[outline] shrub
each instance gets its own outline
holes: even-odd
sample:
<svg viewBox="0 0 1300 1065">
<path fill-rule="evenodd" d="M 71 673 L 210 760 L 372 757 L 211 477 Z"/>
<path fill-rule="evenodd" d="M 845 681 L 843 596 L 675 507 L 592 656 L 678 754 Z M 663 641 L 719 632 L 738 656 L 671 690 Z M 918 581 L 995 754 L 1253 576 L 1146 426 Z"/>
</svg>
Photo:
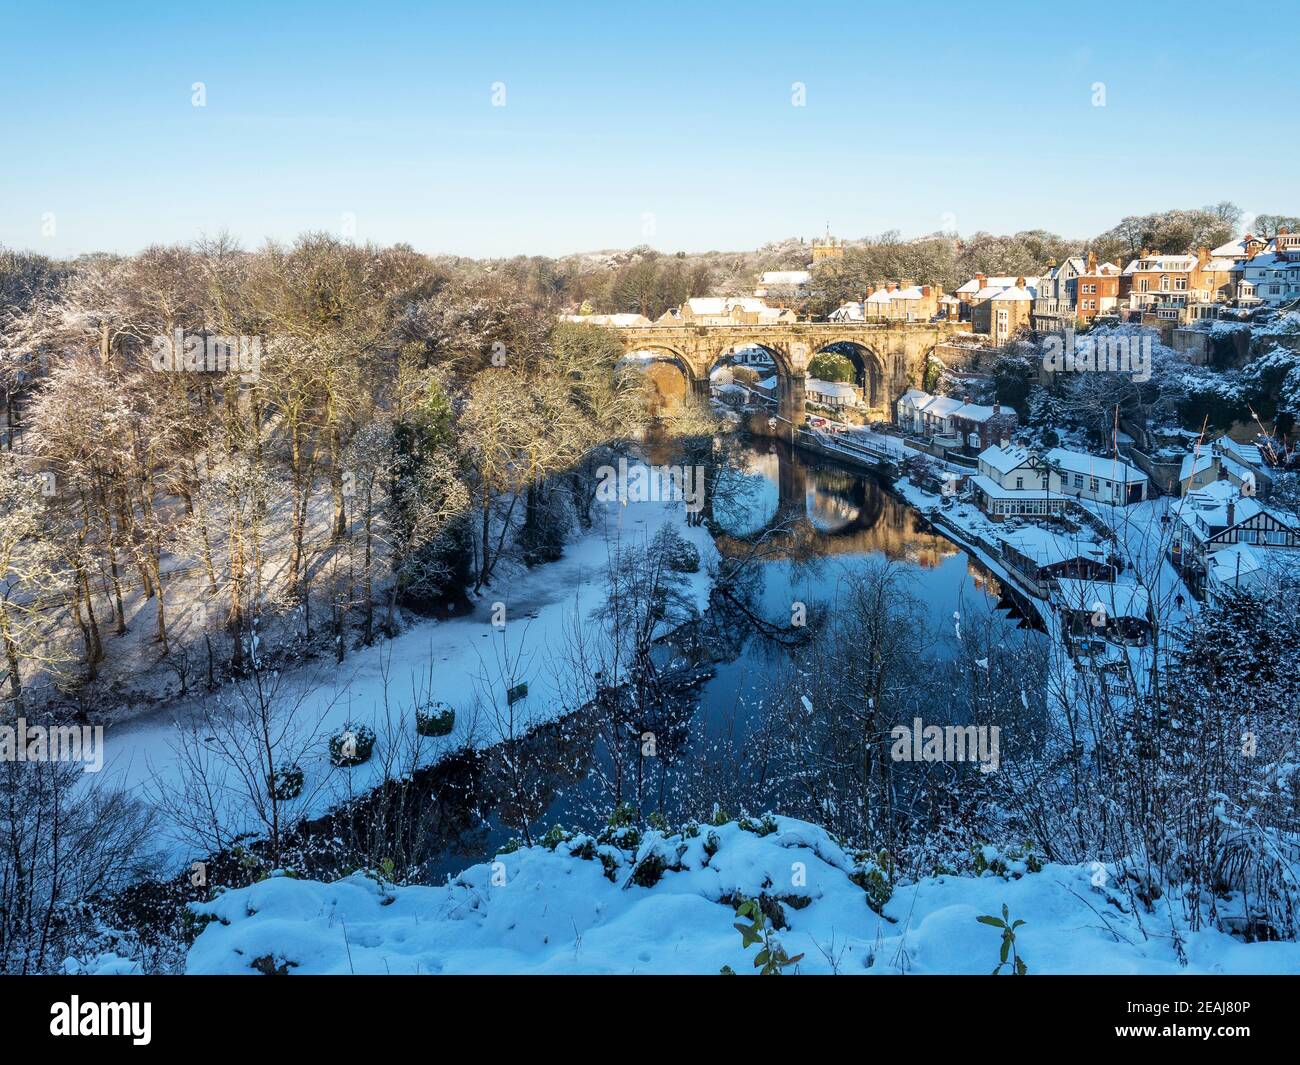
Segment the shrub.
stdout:
<svg viewBox="0 0 1300 1065">
<path fill-rule="evenodd" d="M 697 573 L 700 569 L 701 563 L 700 552 L 696 546 L 682 537 L 676 536 L 665 545 L 665 558 L 666 564 L 670 570 L 680 573 Z"/>
<path fill-rule="evenodd" d="M 665 859 L 656 853 L 650 853 L 636 867 L 631 877 L 632 883 L 645 888 L 651 888 L 658 882 L 668 867 Z"/>
<path fill-rule="evenodd" d="M 329 739 L 330 762 L 337 767 L 352 767 L 366 762 L 372 754 L 376 738 L 373 729 L 366 725 L 349 722 Z"/>
<path fill-rule="evenodd" d="M 302 770 L 297 764 L 279 767 L 273 772 L 269 787 L 271 797 L 278 801 L 286 801 L 294 799 L 301 794 L 304 784 L 304 775 Z"/>
<path fill-rule="evenodd" d="M 451 733 L 455 720 L 455 710 L 448 704 L 441 701 L 435 701 L 416 709 L 415 716 L 417 734 L 427 737 L 441 737 Z"/>
</svg>

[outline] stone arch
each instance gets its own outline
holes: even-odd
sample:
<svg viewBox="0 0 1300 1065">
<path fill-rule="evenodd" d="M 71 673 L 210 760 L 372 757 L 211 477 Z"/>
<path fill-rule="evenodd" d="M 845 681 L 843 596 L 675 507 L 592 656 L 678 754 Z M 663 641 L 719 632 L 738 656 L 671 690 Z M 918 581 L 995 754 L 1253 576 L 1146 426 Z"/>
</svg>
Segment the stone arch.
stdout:
<svg viewBox="0 0 1300 1065">
<path fill-rule="evenodd" d="M 871 409 L 879 409 L 887 407 L 890 401 L 889 391 L 888 362 L 873 348 L 859 339 L 850 337 L 840 337 L 820 343 L 813 355 L 830 352 L 844 356 L 853 364 L 857 375 L 857 384 L 862 401 Z"/>
<path fill-rule="evenodd" d="M 743 334 L 728 337 L 720 346 L 710 349 L 703 359 L 701 377 L 706 383 L 717 364 L 737 349 L 747 347 L 761 348 L 771 356 L 777 380 L 774 416 L 778 423 L 774 429 L 766 418 L 752 427 L 757 431 L 788 437 L 804 423 L 804 384 L 806 373 L 795 369 L 795 360 L 784 346 L 773 343 L 769 337 L 750 337 Z"/>
<path fill-rule="evenodd" d="M 693 394 L 699 394 L 700 384 L 690 359 L 683 353 L 668 345 L 651 343 L 638 346 L 626 352 L 616 365 L 639 369 L 648 379 L 652 387 L 651 407 L 655 413 L 663 410 Z M 707 392 L 707 377 L 704 382 L 704 388 Z"/>
</svg>

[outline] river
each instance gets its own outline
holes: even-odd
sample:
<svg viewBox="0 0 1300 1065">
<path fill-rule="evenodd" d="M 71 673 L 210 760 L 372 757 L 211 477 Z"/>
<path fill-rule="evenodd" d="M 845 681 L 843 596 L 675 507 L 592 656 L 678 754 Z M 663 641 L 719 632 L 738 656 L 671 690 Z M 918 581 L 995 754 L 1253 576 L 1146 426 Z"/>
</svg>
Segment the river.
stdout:
<svg viewBox="0 0 1300 1065">
<path fill-rule="evenodd" d="M 832 604 L 854 572 L 886 561 L 902 573 L 905 585 L 922 606 L 928 649 L 938 658 L 950 656 L 958 646 L 958 619 L 975 619 L 1011 634 L 1027 627 L 995 580 L 962 550 L 929 529 L 923 518 L 870 473 L 851 469 L 772 440 L 750 439 L 739 444 L 739 470 L 709 510 L 715 542 L 724 555 L 741 550 L 758 534 L 769 530 L 770 554 L 752 569 L 746 590 L 748 604 L 775 626 L 788 626 L 798 605 Z M 775 678 L 788 664 L 781 646 L 729 612 L 723 624 L 715 624 L 707 653 L 701 653 L 698 640 L 665 642 L 661 661 L 711 669 L 713 675 L 693 689 L 674 744 L 676 765 L 653 789 L 656 803 L 673 824 L 690 815 L 699 816 L 700 777 L 741 761 L 755 729 L 761 728 L 764 706 L 777 696 Z M 554 824 L 595 832 L 600 828 L 598 811 L 610 808 L 609 790 L 596 771 L 607 763 L 600 739 L 575 721 L 552 727 L 532 761 L 556 767 L 542 784 L 531 827 L 535 836 Z M 517 833 L 502 824 L 501 803 L 477 782 L 466 784 L 477 773 L 468 767 L 448 776 L 452 789 L 435 788 L 440 809 L 438 841 L 425 869 L 436 878 L 487 858 Z M 778 790 L 757 792 L 780 812 Z M 696 776 L 694 788 L 683 787 L 687 772 Z M 456 798 L 473 792 L 474 800 L 461 803 Z"/>
</svg>

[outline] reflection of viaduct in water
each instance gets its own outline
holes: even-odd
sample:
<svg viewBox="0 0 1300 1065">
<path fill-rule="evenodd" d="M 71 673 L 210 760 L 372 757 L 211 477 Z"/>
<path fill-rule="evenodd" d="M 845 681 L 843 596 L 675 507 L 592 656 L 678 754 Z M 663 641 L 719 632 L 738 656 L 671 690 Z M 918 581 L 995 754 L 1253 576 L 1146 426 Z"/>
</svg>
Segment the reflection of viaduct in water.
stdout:
<svg viewBox="0 0 1300 1065">
<path fill-rule="evenodd" d="M 821 556 L 881 552 L 890 560 L 905 560 L 930 569 L 958 552 L 957 547 L 943 537 L 922 529 L 915 511 L 889 494 L 877 480 L 863 473 L 844 470 L 830 464 L 809 465 L 791 447 L 777 440 L 755 441 L 754 447 L 777 459 L 778 504 L 773 514 L 762 526 L 734 533 L 722 528 L 716 542 L 722 554 L 742 554 L 755 539 L 770 534 L 772 545 L 795 554 L 811 549 Z"/>
</svg>

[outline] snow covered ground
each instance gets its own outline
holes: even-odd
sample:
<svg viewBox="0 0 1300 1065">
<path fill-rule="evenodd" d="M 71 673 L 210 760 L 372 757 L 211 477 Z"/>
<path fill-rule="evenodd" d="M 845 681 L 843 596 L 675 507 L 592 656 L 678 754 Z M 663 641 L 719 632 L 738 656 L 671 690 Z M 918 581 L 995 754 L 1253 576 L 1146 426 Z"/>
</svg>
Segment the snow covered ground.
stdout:
<svg viewBox="0 0 1300 1065">
<path fill-rule="evenodd" d="M 687 526 L 682 502 L 595 503 L 593 528 L 567 546 L 563 558 L 554 563 L 502 572 L 483 592 L 468 616 L 416 624 L 392 640 L 351 652 L 341 665 L 307 666 L 294 670 L 290 685 L 303 700 L 295 715 L 314 736 L 309 757 L 299 761 L 305 776 L 302 804 L 293 814 L 313 815 L 380 782 L 384 771 L 382 747 L 395 732 L 414 739 L 414 691 L 448 702 L 458 711 L 455 730 L 447 739 L 423 740 L 420 761 L 425 764 L 464 744 L 487 745 L 499 741 L 488 722 L 470 712 L 481 685 L 497 680 L 497 663 L 506 656 L 517 662 L 530 691 L 520 712 L 532 726 L 562 712 L 555 669 L 564 632 L 576 617 L 584 619 L 605 600 L 604 570 L 615 540 L 626 550 L 637 550 L 669 523 L 700 549 L 703 566 L 686 579 L 699 607 L 705 606 L 709 590 L 707 564 L 717 553 L 705 528 Z M 136 718 L 106 731 L 104 776 L 148 798 L 181 784 L 188 769 L 175 748 L 181 728 L 197 718 L 197 704 L 190 700 L 166 711 Z M 348 723 L 371 725 L 379 735 L 376 752 L 369 762 L 351 769 L 334 768 L 328 761 L 327 738 Z M 173 825 L 165 825 L 158 844 L 169 864 L 181 864 L 203 857 Z M 240 799 L 231 794 L 227 812 L 231 826 L 243 824 Z M 505 603 L 506 625 L 502 629 L 492 624 L 495 603 Z M 388 706 L 383 697 L 387 676 Z"/>
<path fill-rule="evenodd" d="M 757 946 L 743 951 L 734 913 L 737 899 L 764 895 L 777 938 L 802 973 L 881 974 L 990 973 L 998 962 L 1000 931 L 976 920 L 1008 909 L 1028 973 L 1300 973 L 1300 943 L 1244 943 L 1215 929 L 1189 932 L 1177 903 L 1147 912 L 1108 880 L 1112 870 L 1051 864 L 1030 873 L 1022 862 L 1008 861 L 1004 875 L 938 876 L 897 888 L 878 914 L 852 875 L 863 868 L 819 827 L 777 816 L 743 825 L 734 821 L 665 837 L 652 831 L 626 851 L 582 836 L 497 856 L 438 887 L 396 887 L 361 873 L 331 884 L 275 877 L 193 907 L 208 922 L 188 953 L 187 972 L 235 974 L 270 968 L 297 973 L 718 973 L 723 966 L 751 974 Z M 667 868 L 645 874 L 654 854 Z"/>
</svg>

